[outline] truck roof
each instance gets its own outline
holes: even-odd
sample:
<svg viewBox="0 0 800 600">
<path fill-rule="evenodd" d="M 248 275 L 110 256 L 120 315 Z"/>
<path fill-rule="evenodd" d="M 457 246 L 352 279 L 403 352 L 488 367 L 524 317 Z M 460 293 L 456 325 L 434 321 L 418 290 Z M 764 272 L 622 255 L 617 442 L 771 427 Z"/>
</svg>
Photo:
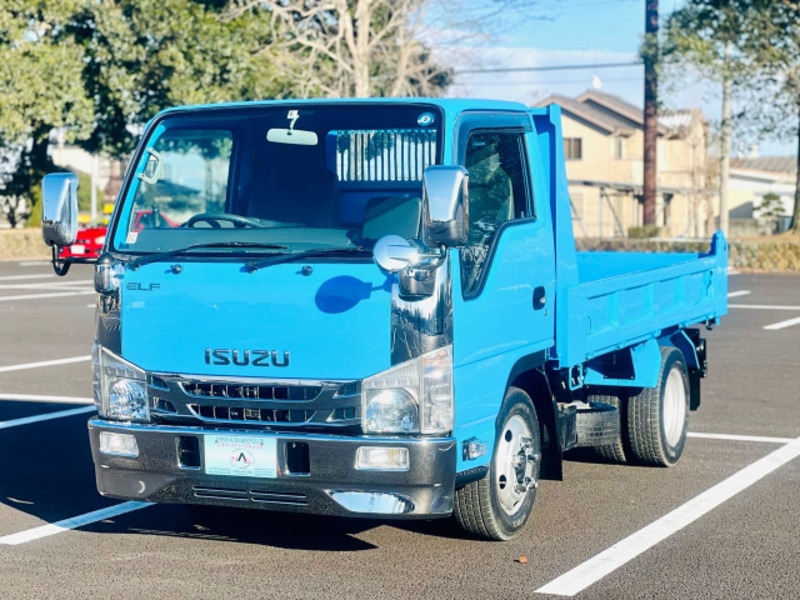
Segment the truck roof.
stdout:
<svg viewBox="0 0 800 600">
<path fill-rule="evenodd" d="M 377 98 L 299 99 L 267 100 L 178 106 L 166 109 L 158 113 L 157 117 L 174 112 L 194 111 L 211 108 L 259 106 L 268 107 L 280 106 L 345 104 L 395 105 L 400 104 L 429 104 L 438 106 L 450 115 L 457 114 L 465 110 L 480 110 L 525 111 L 530 109 L 522 103 L 497 100 L 465 98 L 434 98 L 420 97 L 418 98 Z"/>
</svg>

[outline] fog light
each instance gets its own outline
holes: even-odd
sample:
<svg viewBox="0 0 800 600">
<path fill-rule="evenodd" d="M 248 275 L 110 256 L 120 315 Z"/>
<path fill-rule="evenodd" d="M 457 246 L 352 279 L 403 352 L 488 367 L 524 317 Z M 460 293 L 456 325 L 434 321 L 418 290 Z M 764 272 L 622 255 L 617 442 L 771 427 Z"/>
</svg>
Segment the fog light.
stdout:
<svg viewBox="0 0 800 600">
<path fill-rule="evenodd" d="M 358 448 L 356 456 L 355 469 L 360 470 L 406 471 L 409 470 L 409 453 L 407 448 L 375 446 L 363 446 Z"/>
<path fill-rule="evenodd" d="M 100 432 L 99 438 L 100 444 L 100 452 L 104 454 L 111 455 L 131 457 L 138 457 L 139 453 L 138 444 L 135 435 L 105 432 Z"/>
</svg>

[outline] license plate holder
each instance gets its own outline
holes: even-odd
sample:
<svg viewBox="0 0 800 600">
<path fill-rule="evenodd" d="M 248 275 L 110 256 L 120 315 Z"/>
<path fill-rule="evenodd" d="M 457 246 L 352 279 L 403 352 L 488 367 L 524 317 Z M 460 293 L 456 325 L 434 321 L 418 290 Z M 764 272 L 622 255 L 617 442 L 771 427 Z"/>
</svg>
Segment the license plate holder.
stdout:
<svg viewBox="0 0 800 600">
<path fill-rule="evenodd" d="M 277 447 L 277 438 L 269 436 L 262 436 L 206 434 L 204 438 L 204 474 L 236 477 L 277 478 L 278 474 Z"/>
</svg>

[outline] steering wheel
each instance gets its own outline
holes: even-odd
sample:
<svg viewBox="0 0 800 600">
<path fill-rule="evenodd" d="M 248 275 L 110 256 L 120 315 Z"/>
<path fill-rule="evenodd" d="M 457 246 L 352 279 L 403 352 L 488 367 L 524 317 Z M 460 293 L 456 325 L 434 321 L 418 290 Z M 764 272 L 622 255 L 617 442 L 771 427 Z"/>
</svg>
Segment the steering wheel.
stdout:
<svg viewBox="0 0 800 600">
<path fill-rule="evenodd" d="M 258 220 L 238 215 L 223 213 L 202 213 L 193 216 L 180 226 L 182 227 L 193 228 L 197 222 L 207 222 L 212 229 L 221 229 L 220 221 L 224 221 L 232 223 L 238 227 L 246 227 L 260 229 L 265 228 Z"/>
</svg>

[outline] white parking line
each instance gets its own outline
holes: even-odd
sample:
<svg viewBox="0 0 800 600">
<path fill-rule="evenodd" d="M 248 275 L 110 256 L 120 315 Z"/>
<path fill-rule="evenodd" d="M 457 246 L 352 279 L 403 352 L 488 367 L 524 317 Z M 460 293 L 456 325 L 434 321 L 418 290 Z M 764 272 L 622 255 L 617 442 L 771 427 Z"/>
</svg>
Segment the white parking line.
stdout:
<svg viewBox="0 0 800 600">
<path fill-rule="evenodd" d="M 739 304 L 729 304 L 728 307 L 731 308 L 743 309 L 766 310 L 779 310 L 800 311 L 800 306 L 773 305 Z"/>
<path fill-rule="evenodd" d="M 739 471 L 718 484 L 647 526 L 536 590 L 537 593 L 565 596 L 574 596 L 644 552 L 701 517 L 734 496 L 800 455 L 800 438 L 797 438 Z"/>
<path fill-rule="evenodd" d="M 767 437 L 763 436 L 754 436 L 730 434 L 704 433 L 698 432 L 688 432 L 687 435 L 694 438 L 736 441 L 742 441 L 766 443 L 785 444 L 794 441 L 794 438 Z"/>
<path fill-rule="evenodd" d="M 86 291 L 79 291 L 65 292 L 41 294 L 22 295 L 10 296 L 0 296 L 0 301 L 26 300 L 31 299 L 48 298 L 70 296 L 92 294 L 96 292 L 93 290 L 88 290 Z"/>
<path fill-rule="evenodd" d="M 79 281 L 69 281 L 67 282 L 61 282 L 29 284 L 0 284 L 0 290 L 32 290 L 42 292 L 78 291 L 91 290 L 87 282 Z"/>
<path fill-rule="evenodd" d="M 751 292 L 748 290 L 741 290 L 739 291 L 731 292 L 727 294 L 727 297 L 730 298 L 740 297 L 749 295 Z"/>
<path fill-rule="evenodd" d="M 800 317 L 795 317 L 797 318 L 790 319 L 769 325 L 763 327 L 763 329 L 768 330 L 778 330 L 800 324 Z"/>
<path fill-rule="evenodd" d="M 53 279 L 57 276 L 53 273 L 48 274 L 36 274 L 20 275 L 4 276 L 0 276 L 0 281 L 26 280 L 37 279 Z"/>
<path fill-rule="evenodd" d="M 20 266 L 50 266 L 52 262 L 46 261 L 24 261 L 19 263 Z"/>
<path fill-rule="evenodd" d="M 12 394 L 13 393 L 0 393 L 0 400 L 9 401 L 32 402 L 60 403 L 69 404 L 93 404 L 94 400 L 92 398 L 60 396 L 40 395 Z"/>
<path fill-rule="evenodd" d="M 94 523 L 151 506 L 153 503 L 133 501 L 128 501 L 122 503 L 56 522 L 13 534 L 0 537 L 0 544 L 11 545 L 18 545 Z"/>
<path fill-rule="evenodd" d="M 92 286 L 92 281 L 84 279 L 65 279 L 53 281 L 17 282 L 4 282 L 0 283 L 0 289 L 19 289 L 34 290 L 61 289 L 80 286 L 85 287 Z"/>
<path fill-rule="evenodd" d="M 43 414 L 6 421 L 0 421 L 0 430 L 51 420 L 73 416 L 96 411 L 95 406 L 88 406 L 73 409 Z"/>
<path fill-rule="evenodd" d="M 21 370 L 44 367 L 82 362 L 91 360 L 91 355 L 86 355 L 60 359 L 58 359 L 13 365 L 5 366 L 0 367 L 0 373 Z"/>
</svg>

